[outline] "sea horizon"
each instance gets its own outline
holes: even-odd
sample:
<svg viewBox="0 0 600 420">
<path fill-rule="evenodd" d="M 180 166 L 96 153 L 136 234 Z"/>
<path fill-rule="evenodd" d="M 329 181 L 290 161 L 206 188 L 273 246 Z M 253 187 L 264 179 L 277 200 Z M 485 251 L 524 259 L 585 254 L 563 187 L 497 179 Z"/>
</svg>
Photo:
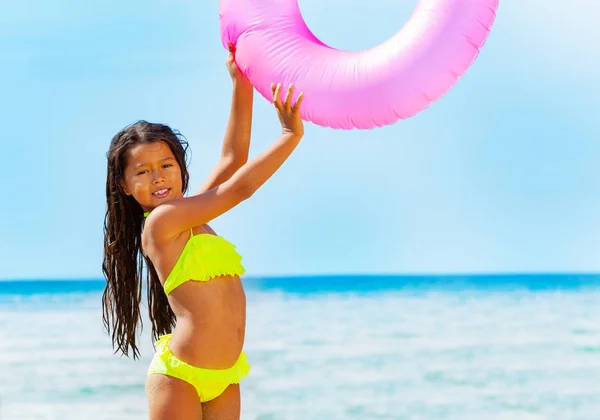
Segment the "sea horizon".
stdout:
<svg viewBox="0 0 600 420">
<path fill-rule="evenodd" d="M 396 290 L 417 289 L 421 290 L 432 289 L 452 290 L 489 289 L 509 290 L 514 289 L 541 290 L 591 288 L 600 287 L 600 273 L 556 273 L 530 272 L 514 273 L 438 274 L 330 274 L 250 275 L 242 277 L 243 284 L 247 289 L 278 290 L 291 293 L 348 292 L 391 291 Z M 0 294 L 34 294 L 82 292 L 95 292 L 103 290 L 105 283 L 103 278 L 74 278 L 42 278 L 0 279 Z"/>
</svg>

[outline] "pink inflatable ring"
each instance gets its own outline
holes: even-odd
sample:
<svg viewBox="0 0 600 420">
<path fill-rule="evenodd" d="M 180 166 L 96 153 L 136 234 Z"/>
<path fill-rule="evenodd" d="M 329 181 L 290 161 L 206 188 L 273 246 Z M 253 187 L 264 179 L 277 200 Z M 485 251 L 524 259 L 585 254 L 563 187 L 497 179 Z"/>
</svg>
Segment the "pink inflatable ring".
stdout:
<svg viewBox="0 0 600 420">
<path fill-rule="evenodd" d="M 336 50 L 319 41 L 307 27 L 301 15 L 297 0 L 220 0 L 221 41 L 226 48 L 230 42 L 236 46 L 236 60 L 240 68 L 260 94 L 271 101 L 271 82 L 296 85 L 296 96 L 301 90 L 305 95 L 301 117 L 320 126 L 342 129 L 367 129 L 390 124 L 417 114 L 446 93 L 466 71 L 475 59 L 486 40 L 495 18 L 499 0 L 419 0 L 418 6 L 408 22 L 395 36 L 375 48 L 358 52 L 351 52 Z"/>
</svg>

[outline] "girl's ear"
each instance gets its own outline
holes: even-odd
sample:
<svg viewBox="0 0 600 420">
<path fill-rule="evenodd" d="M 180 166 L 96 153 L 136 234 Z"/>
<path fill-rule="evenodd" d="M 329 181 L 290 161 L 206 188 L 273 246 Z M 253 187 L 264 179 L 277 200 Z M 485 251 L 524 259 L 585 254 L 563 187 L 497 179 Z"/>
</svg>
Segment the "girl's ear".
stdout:
<svg viewBox="0 0 600 420">
<path fill-rule="evenodd" d="M 122 189 L 127 196 L 130 196 L 131 194 L 128 189 L 124 181 L 120 181 L 120 185 Z"/>
</svg>

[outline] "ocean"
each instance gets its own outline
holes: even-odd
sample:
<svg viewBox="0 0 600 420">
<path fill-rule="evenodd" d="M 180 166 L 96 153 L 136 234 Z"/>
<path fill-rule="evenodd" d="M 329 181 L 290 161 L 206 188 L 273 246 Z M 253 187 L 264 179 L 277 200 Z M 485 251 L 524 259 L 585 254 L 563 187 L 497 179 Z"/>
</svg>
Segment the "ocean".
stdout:
<svg viewBox="0 0 600 420">
<path fill-rule="evenodd" d="M 411 276 L 356 276 L 252 278 L 244 279 L 248 300 L 248 318 L 245 350 L 253 366 L 250 376 L 242 383 L 242 420 L 344 419 L 513 420 L 600 420 L 600 276 L 585 275 Z M 142 334 L 142 359 L 136 361 L 115 355 L 102 324 L 100 300 L 104 282 L 96 280 L 70 281 L 0 281 L 0 420 L 135 420 L 148 418 L 144 389 L 146 370 L 154 351 L 147 328 Z"/>
</svg>

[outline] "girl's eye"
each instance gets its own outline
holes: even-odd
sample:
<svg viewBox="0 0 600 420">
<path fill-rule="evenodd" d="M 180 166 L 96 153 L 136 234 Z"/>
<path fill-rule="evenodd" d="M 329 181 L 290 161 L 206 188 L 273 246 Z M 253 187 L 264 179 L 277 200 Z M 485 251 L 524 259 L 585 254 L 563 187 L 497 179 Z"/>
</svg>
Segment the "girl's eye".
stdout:
<svg viewBox="0 0 600 420">
<path fill-rule="evenodd" d="M 141 170 L 143 171 L 140 171 L 136 174 L 138 175 L 142 175 L 146 173 L 147 171 L 145 170 Z"/>
<path fill-rule="evenodd" d="M 174 166 L 171 164 L 165 164 L 164 167 L 166 168 Z"/>
</svg>

